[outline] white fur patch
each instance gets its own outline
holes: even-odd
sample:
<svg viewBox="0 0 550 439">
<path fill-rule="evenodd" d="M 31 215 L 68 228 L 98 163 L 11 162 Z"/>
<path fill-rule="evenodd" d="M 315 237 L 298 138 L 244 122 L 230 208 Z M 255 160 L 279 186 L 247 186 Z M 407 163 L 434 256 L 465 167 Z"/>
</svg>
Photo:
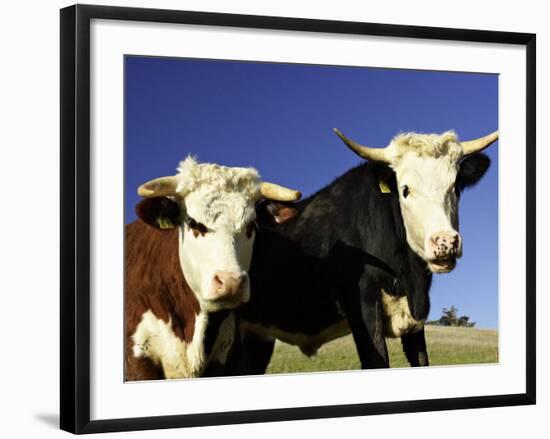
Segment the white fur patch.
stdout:
<svg viewBox="0 0 550 439">
<path fill-rule="evenodd" d="M 390 295 L 383 290 L 382 291 L 382 301 L 385 336 L 388 337 L 399 337 L 404 334 L 411 332 L 415 332 L 421 329 L 424 325 L 424 321 L 419 321 L 414 319 L 410 311 L 407 298 L 406 296 L 397 297 Z"/>
<path fill-rule="evenodd" d="M 272 337 L 289 344 L 298 346 L 303 353 L 308 356 L 315 355 L 318 349 L 323 345 L 331 341 L 351 333 L 351 329 L 338 304 L 338 308 L 343 318 L 341 321 L 324 329 L 317 334 L 293 333 L 287 332 L 273 326 L 265 326 L 258 323 L 254 323 L 246 321 L 242 321 L 240 325 L 241 334 L 249 331 L 264 337 Z M 381 289 L 384 326 L 384 333 L 385 337 L 395 338 L 411 332 L 415 332 L 423 328 L 424 324 L 424 320 L 415 320 L 411 313 L 406 296 L 399 297 L 391 296 Z"/>
<path fill-rule="evenodd" d="M 234 315 L 232 312 L 222 323 L 219 328 L 218 333 L 211 352 L 208 362 L 215 361 L 223 365 L 226 363 L 228 355 L 233 344 L 236 325 L 236 320 Z"/>
<path fill-rule="evenodd" d="M 389 148 L 392 156 L 392 163 L 399 160 L 407 153 L 414 153 L 416 156 L 437 158 L 446 156 L 452 161 L 458 161 L 462 158 L 463 150 L 454 131 L 450 130 L 439 135 L 438 134 L 404 133 L 399 134 L 393 138 Z"/>
<path fill-rule="evenodd" d="M 195 237 L 187 226 L 181 226 L 179 233 L 179 254 L 182 271 L 188 284 L 193 291 L 203 310 L 207 312 L 215 312 L 221 309 L 230 307 L 226 302 L 212 301 L 212 281 L 217 271 L 222 271 L 246 274 L 250 266 L 253 246 L 253 236 L 249 239 L 245 231 L 235 234 L 225 230 L 220 230 L 216 233 L 208 233 L 204 236 Z M 250 295 L 249 280 L 243 286 L 244 290 L 243 303 L 249 299 Z"/>
<path fill-rule="evenodd" d="M 326 328 L 317 334 L 293 333 L 287 332 L 273 326 L 266 327 L 260 324 L 243 321 L 241 324 L 241 329 L 243 332 L 250 331 L 264 337 L 274 337 L 286 343 L 298 346 L 303 353 L 308 356 L 313 356 L 322 345 L 338 338 L 346 335 L 351 332 L 349 325 L 345 318 L 337 323 Z"/>
<path fill-rule="evenodd" d="M 208 320 L 207 314 L 202 313 L 196 316 L 194 333 L 192 341 L 188 344 L 177 337 L 173 330 L 171 321 L 167 323 L 156 317 L 152 311 L 148 310 L 143 315 L 141 320 L 132 336 L 134 342 L 133 351 L 136 358 L 145 357 L 151 359 L 156 365 L 161 366 L 167 379 L 197 377 L 201 375 L 206 365 L 204 350 L 204 338 Z"/>
<path fill-rule="evenodd" d="M 192 157 L 188 157 L 181 162 L 178 168 L 178 182 L 177 191 L 179 196 L 185 197 L 188 193 L 199 190 L 205 186 L 214 191 L 225 192 L 236 192 L 242 194 L 245 198 L 252 199 L 259 199 L 260 195 L 259 189 L 261 180 L 258 172 L 253 168 L 229 167 L 211 163 L 199 163 Z"/>
<path fill-rule="evenodd" d="M 427 248 L 429 240 L 434 234 L 444 232 L 458 232 L 458 201 L 454 187 L 457 175 L 459 163 L 462 157 L 462 148 L 453 131 L 449 131 L 440 135 L 408 133 L 399 135 L 394 138 L 388 148 L 391 155 L 392 167 L 396 175 L 401 211 L 406 232 L 407 241 L 412 250 L 426 261 L 428 252 Z M 403 192 L 406 185 L 407 197 Z"/>
</svg>

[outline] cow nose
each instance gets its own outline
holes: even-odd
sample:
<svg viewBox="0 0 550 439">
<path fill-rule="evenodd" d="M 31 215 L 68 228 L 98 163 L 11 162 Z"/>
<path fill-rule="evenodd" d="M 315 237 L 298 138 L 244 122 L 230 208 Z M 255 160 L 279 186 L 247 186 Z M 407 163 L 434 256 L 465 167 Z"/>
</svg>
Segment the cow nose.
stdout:
<svg viewBox="0 0 550 439">
<path fill-rule="evenodd" d="M 245 273 L 222 271 L 218 271 L 213 275 L 212 286 L 212 296 L 214 300 L 221 300 L 225 299 L 236 300 L 240 300 L 244 293 L 244 286 L 247 279 L 247 274 Z"/>
<path fill-rule="evenodd" d="M 454 231 L 449 232 L 439 232 L 432 235 L 429 240 L 429 250 L 433 259 L 440 259 L 453 256 L 458 256 L 461 242 L 460 234 Z"/>
</svg>

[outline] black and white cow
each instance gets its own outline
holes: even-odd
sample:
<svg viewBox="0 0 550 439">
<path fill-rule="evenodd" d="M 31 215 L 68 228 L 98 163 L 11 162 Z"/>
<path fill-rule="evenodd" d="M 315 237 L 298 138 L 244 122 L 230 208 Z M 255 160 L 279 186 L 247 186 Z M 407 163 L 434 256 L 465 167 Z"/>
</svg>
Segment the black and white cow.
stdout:
<svg viewBox="0 0 550 439">
<path fill-rule="evenodd" d="M 428 365 L 424 326 L 430 308 L 429 291 L 433 273 L 445 273 L 453 270 L 462 252 L 462 238 L 458 230 L 458 202 L 463 189 L 478 182 L 489 167 L 490 159 L 480 152 L 498 139 L 497 132 L 473 141 L 460 142 L 451 130 L 440 135 L 408 133 L 396 136 L 386 148 L 372 148 L 360 145 L 334 130 L 347 146 L 368 161 L 352 169 L 318 192 L 296 204 L 265 203 L 257 208 L 258 214 L 298 210 L 297 219 L 276 227 L 262 226 L 257 234 L 250 274 L 252 289 L 251 301 L 240 309 L 242 339 L 241 350 L 231 357 L 232 373 L 252 374 L 264 372 L 272 353 L 274 338 L 296 345 L 307 355 L 313 355 L 322 344 L 352 332 L 362 368 L 389 367 L 385 337 L 400 337 L 407 358 L 412 366 Z"/>
</svg>

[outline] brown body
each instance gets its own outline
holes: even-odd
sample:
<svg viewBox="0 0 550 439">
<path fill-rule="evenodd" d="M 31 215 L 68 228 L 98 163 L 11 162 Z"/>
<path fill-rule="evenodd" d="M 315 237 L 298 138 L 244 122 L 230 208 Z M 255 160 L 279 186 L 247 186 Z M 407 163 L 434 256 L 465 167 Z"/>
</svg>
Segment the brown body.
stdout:
<svg viewBox="0 0 550 439">
<path fill-rule="evenodd" d="M 161 379 L 165 378 L 162 368 L 147 358 L 135 358 L 133 352 L 133 342 L 132 337 L 145 312 L 150 310 L 158 319 L 162 319 L 165 323 L 171 322 L 172 329 L 176 336 L 185 343 L 190 343 L 193 337 L 196 316 L 200 313 L 200 306 L 193 292 L 187 284 L 182 272 L 178 250 L 178 228 L 164 230 L 156 229 L 145 224 L 140 219 L 126 226 L 125 235 L 125 367 L 125 377 L 126 381 Z"/>
</svg>

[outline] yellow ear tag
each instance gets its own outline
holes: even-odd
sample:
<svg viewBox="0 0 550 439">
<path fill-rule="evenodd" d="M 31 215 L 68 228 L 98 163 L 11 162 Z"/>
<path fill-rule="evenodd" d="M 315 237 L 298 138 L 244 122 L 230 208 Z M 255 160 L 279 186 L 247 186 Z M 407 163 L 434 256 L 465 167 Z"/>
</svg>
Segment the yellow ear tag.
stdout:
<svg viewBox="0 0 550 439">
<path fill-rule="evenodd" d="M 170 229 L 174 227 L 174 226 L 171 220 L 168 218 L 159 217 L 157 220 L 157 225 L 158 223 L 159 228 L 164 229 Z"/>
<path fill-rule="evenodd" d="M 383 193 L 391 193 L 390 186 L 389 188 L 388 184 L 381 179 L 379 180 L 379 184 L 380 192 Z"/>
</svg>

